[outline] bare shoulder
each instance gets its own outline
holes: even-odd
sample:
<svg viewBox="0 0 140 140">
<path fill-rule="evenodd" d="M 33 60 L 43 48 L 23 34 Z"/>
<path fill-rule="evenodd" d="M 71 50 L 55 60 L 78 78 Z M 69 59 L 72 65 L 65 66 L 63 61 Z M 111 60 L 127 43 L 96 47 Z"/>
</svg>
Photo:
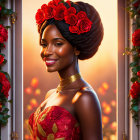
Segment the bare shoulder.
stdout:
<svg viewBox="0 0 140 140">
<path fill-rule="evenodd" d="M 46 93 L 45 98 L 46 99 L 53 93 L 57 90 L 56 89 L 52 89 L 50 90 Z"/>
<path fill-rule="evenodd" d="M 101 109 L 99 101 L 97 96 L 94 90 L 92 89 L 83 89 L 85 90 L 81 90 L 76 93 L 77 99 L 74 104 L 74 109 L 79 122 L 81 127 L 82 135 L 83 140 L 95 139 L 102 140 L 102 124 L 101 113 Z"/>
<path fill-rule="evenodd" d="M 78 108 L 82 106 L 83 107 L 86 109 L 89 108 L 95 109 L 99 109 L 100 111 L 100 105 L 98 97 L 96 93 L 93 89 L 89 88 L 85 89 L 83 89 L 77 92 L 75 96 L 78 96 L 77 101 L 76 99 L 75 106 L 74 104 L 76 110 L 80 109 Z"/>
</svg>

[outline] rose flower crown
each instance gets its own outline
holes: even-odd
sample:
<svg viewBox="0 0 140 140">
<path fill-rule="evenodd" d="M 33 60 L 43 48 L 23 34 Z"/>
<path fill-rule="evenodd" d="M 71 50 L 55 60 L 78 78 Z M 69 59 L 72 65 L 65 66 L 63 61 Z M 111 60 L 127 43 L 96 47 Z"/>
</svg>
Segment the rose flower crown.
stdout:
<svg viewBox="0 0 140 140">
<path fill-rule="evenodd" d="M 36 23 L 39 25 L 43 23 L 46 20 L 54 18 L 56 20 L 60 20 L 58 21 L 64 20 L 67 24 L 71 25 L 69 26 L 69 30 L 71 33 L 75 33 L 78 34 L 78 35 L 82 33 L 89 32 L 91 28 L 92 24 L 92 22 L 88 19 L 87 14 L 83 11 L 79 11 L 81 12 L 76 13 L 76 9 L 75 8 L 71 6 L 71 4 L 69 0 L 66 1 L 67 4 L 68 2 L 69 8 L 68 8 L 64 5 L 64 1 L 62 0 L 53 0 L 49 2 L 47 6 L 47 4 L 43 4 L 41 7 L 41 9 L 38 9 L 36 15 L 35 14 Z"/>
</svg>

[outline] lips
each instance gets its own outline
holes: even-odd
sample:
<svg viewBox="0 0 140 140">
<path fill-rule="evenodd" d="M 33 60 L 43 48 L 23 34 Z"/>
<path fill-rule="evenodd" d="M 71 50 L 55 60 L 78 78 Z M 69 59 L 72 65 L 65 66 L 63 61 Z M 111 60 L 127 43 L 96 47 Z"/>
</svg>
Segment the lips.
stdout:
<svg viewBox="0 0 140 140">
<path fill-rule="evenodd" d="M 57 59 L 48 58 L 44 57 L 43 59 L 48 67 L 49 66 L 50 66 L 56 63 Z"/>
</svg>

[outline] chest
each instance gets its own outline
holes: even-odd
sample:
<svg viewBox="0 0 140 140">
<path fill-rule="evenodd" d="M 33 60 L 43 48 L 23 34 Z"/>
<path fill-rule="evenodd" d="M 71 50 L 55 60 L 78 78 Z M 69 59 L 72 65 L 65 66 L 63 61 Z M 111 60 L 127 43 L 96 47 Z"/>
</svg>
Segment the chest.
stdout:
<svg viewBox="0 0 140 140">
<path fill-rule="evenodd" d="M 75 116 L 74 107 L 73 102 L 72 104 L 73 96 L 74 95 L 67 93 L 69 94 L 60 94 L 55 93 L 53 94 L 46 99 L 41 105 L 41 111 L 45 110 L 47 107 L 52 106 L 59 106 L 64 108 L 73 115 Z"/>
</svg>

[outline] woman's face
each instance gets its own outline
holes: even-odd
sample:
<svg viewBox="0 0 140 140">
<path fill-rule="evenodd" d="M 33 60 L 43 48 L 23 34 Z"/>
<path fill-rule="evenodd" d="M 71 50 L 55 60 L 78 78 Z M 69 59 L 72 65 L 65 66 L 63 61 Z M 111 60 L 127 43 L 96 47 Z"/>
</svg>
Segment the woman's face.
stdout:
<svg viewBox="0 0 140 140">
<path fill-rule="evenodd" d="M 47 67 L 47 71 L 50 72 L 59 71 L 66 68 L 67 67 L 71 65 L 74 60 L 74 49 L 70 43 L 63 37 L 55 25 L 48 25 L 44 30 L 42 35 L 41 42 L 41 46 L 42 46 L 40 54 Z"/>
</svg>

